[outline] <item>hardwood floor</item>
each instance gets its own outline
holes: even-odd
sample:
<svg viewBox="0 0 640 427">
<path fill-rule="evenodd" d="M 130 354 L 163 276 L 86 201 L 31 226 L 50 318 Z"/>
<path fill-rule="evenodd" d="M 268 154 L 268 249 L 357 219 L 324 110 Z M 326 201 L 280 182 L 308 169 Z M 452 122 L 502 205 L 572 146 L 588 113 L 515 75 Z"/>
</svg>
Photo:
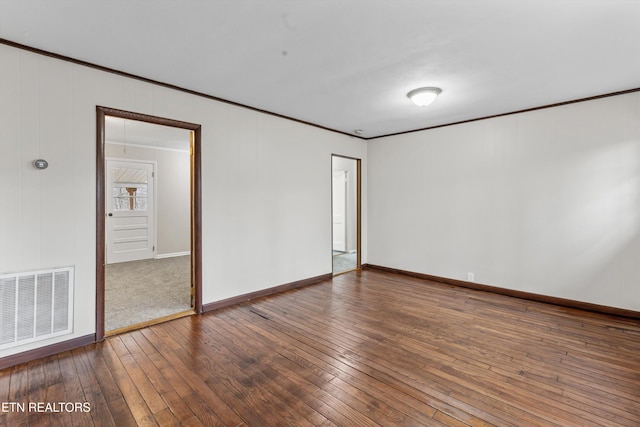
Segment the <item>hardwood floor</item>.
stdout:
<svg viewBox="0 0 640 427">
<path fill-rule="evenodd" d="M 25 411 L 10 410 L 0 414 L 0 426 L 38 425 L 117 426 L 141 425 L 226 426 L 431 426 L 541 425 L 546 426 L 637 426 L 640 422 L 640 322 L 445 285 L 378 271 L 343 274 L 329 281 L 202 315 L 183 318 L 109 338 L 104 342 L 0 371 L 0 404 L 25 404 Z M 29 411 L 29 403 L 88 402 L 91 411 L 55 412 Z"/>
</svg>

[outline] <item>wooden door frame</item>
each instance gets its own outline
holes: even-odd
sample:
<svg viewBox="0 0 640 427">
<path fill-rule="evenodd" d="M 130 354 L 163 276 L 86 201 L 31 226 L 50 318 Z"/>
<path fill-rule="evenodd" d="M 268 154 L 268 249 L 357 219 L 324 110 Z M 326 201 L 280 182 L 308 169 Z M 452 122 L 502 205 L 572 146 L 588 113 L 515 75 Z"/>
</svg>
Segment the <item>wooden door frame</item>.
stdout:
<svg viewBox="0 0 640 427">
<path fill-rule="evenodd" d="M 362 221 L 362 194 L 361 189 L 362 185 L 361 168 L 362 163 L 361 159 L 353 157 L 337 154 L 331 154 L 331 165 L 330 163 L 331 171 L 331 179 L 333 179 L 333 158 L 337 157 L 350 160 L 354 160 L 356 163 L 356 252 L 357 250 L 356 259 L 356 270 L 362 270 L 362 256 L 361 233 L 362 229 L 361 225 Z M 333 215 L 333 187 L 331 187 L 331 215 Z M 332 224 L 331 241 L 333 237 L 333 226 Z M 333 245 L 332 245 L 330 254 L 333 252 Z M 333 262 L 332 265 L 332 275 L 333 271 Z"/>
<path fill-rule="evenodd" d="M 102 341 L 105 336 L 105 270 L 106 260 L 105 245 L 106 241 L 105 232 L 105 166 L 106 162 L 105 153 L 105 117 L 109 116 L 186 129 L 193 131 L 191 163 L 191 279 L 194 291 L 193 300 L 193 309 L 197 314 L 202 313 L 202 246 L 201 237 L 202 223 L 201 200 L 201 125 L 106 107 L 96 106 L 97 147 L 96 164 L 96 285 L 96 341 Z"/>
</svg>

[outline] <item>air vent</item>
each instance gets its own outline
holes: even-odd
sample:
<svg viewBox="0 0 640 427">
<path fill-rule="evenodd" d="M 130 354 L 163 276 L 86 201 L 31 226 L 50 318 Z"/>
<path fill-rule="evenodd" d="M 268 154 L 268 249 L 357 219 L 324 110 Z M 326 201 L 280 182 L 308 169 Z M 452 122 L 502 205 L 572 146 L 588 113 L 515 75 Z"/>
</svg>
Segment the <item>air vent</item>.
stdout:
<svg viewBox="0 0 640 427">
<path fill-rule="evenodd" d="M 61 335 L 72 333 L 73 317 L 73 283 L 74 271 L 73 267 L 0 275 L 0 350 Z"/>
</svg>

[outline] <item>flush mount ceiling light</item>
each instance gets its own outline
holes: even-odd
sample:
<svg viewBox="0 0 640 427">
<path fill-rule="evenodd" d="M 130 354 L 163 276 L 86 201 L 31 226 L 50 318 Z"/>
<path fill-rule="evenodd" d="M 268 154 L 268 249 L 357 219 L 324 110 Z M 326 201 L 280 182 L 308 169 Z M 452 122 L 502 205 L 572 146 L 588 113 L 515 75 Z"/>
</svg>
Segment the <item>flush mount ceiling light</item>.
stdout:
<svg viewBox="0 0 640 427">
<path fill-rule="evenodd" d="M 423 107 L 428 105 L 435 101 L 436 97 L 443 91 L 439 88 L 435 87 L 425 87 L 421 88 L 418 88 L 411 91 L 406 96 L 415 104 Z"/>
</svg>

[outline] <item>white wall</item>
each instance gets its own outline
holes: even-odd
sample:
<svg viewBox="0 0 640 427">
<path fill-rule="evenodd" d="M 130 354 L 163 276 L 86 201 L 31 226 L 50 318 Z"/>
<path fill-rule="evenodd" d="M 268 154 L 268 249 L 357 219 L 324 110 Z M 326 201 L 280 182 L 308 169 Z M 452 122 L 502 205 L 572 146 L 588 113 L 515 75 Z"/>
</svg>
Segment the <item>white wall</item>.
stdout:
<svg viewBox="0 0 640 427">
<path fill-rule="evenodd" d="M 640 309 L 640 105 L 640 92 L 624 95 L 370 141 L 368 151 L 369 171 L 369 263 L 466 281 L 468 272 L 474 272 L 476 282 L 512 289 L 633 310 Z"/>
<path fill-rule="evenodd" d="M 207 303 L 331 272 L 331 153 L 362 158 L 366 164 L 366 143 L 361 140 L 246 109 L 0 45 L 0 195 L 0 273 L 26 271 L 59 266 L 76 266 L 74 335 L 0 352 L 0 357 L 95 332 L 95 273 L 96 105 L 202 124 L 203 302 Z M 35 158 L 45 158 L 50 165 L 46 171 L 37 171 L 30 165 Z"/>
<path fill-rule="evenodd" d="M 157 234 L 157 247 L 156 253 L 158 257 L 175 254 L 183 254 L 190 251 L 190 203 L 190 157 L 189 152 L 134 146 L 126 146 L 119 144 L 113 144 L 108 141 L 105 145 L 105 157 L 110 158 L 118 158 L 130 160 L 144 160 L 156 162 L 157 168 L 156 172 Z M 188 137 L 188 132 L 184 134 Z"/>
<path fill-rule="evenodd" d="M 347 184 L 346 205 L 347 217 L 345 218 L 346 224 L 346 251 L 357 251 L 357 160 L 337 156 L 333 156 L 333 170 L 347 171 Z"/>
</svg>

